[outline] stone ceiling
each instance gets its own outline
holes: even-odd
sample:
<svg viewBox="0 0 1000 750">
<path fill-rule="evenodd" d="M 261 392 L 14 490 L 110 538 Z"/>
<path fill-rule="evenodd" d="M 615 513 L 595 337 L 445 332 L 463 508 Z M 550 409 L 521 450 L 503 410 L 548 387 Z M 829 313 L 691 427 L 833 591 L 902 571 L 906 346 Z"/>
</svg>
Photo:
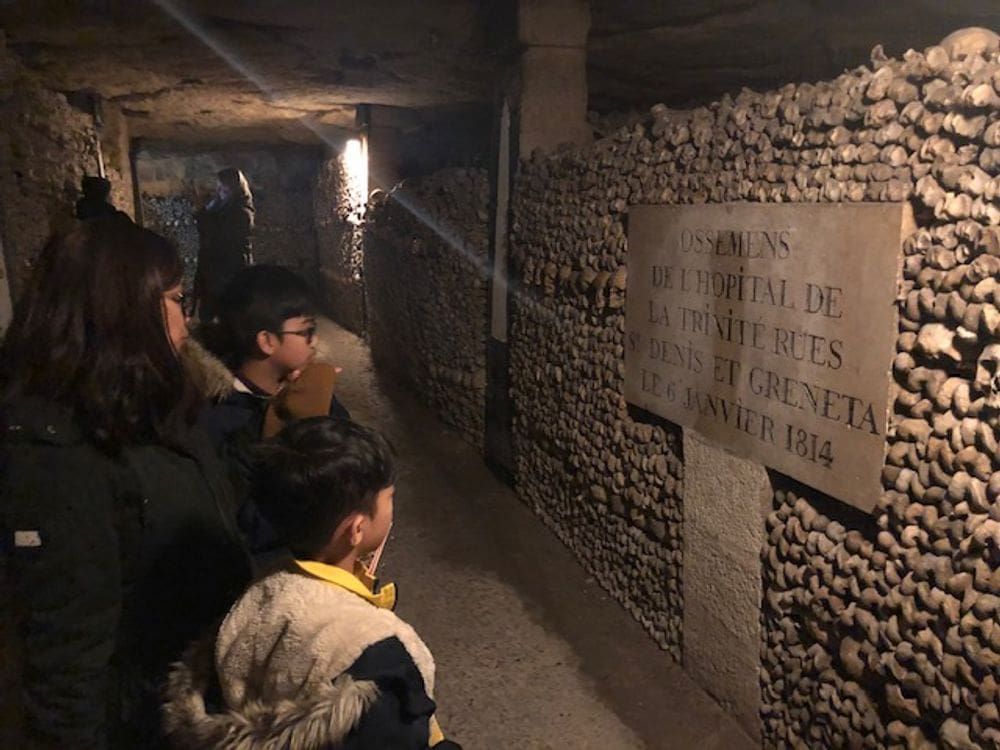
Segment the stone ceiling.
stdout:
<svg viewBox="0 0 1000 750">
<path fill-rule="evenodd" d="M 828 80 L 851 68 L 870 63 L 871 48 L 880 43 L 889 56 L 899 56 L 909 48 L 921 49 L 937 43 L 957 28 L 983 26 L 1000 32 L 1000 0 L 703 0 L 597 0 L 592 5 L 592 25 L 588 48 L 588 76 L 592 109 L 607 110 L 647 107 L 659 102 L 679 107 L 713 101 L 726 92 L 737 92 L 744 87 L 762 91 L 791 82 Z"/>
<path fill-rule="evenodd" d="M 98 0 L 79 2 L 25 0 L 0 4 L 0 28 L 4 29 L 8 47 L 52 86 L 61 90 L 92 89 L 121 105 L 132 122 L 132 132 L 141 136 L 185 138 L 215 134 L 246 139 L 315 140 L 315 132 L 354 127 L 355 104 L 368 103 L 419 108 L 487 100 L 494 59 L 485 53 L 486 43 L 476 4 L 467 0 L 412 2 L 405 0 Z"/>
<path fill-rule="evenodd" d="M 172 138 L 316 141 L 316 131 L 337 133 L 354 125 L 355 104 L 368 103 L 422 108 L 451 107 L 490 101 L 493 77 L 502 64 L 495 43 L 498 0 L 84 0 L 2 0 L 0 19 L 8 47 L 52 87 L 67 91 L 91 89 L 119 103 L 128 114 L 134 135 Z M 871 48 L 880 42 L 890 56 L 935 43 L 954 29 L 975 24 L 1000 30 L 1000 0 L 985 0 L 679 0 L 595 0 L 587 61 L 592 108 L 604 111 L 644 108 L 661 101 L 675 107 L 708 101 L 746 86 L 763 90 L 790 81 L 825 79 L 868 61 Z"/>
</svg>

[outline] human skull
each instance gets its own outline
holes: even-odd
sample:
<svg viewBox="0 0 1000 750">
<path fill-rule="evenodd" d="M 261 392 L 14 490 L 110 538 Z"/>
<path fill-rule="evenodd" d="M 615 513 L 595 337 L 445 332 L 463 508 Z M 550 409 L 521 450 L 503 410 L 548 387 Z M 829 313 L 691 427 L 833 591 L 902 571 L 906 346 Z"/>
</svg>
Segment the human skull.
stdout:
<svg viewBox="0 0 1000 750">
<path fill-rule="evenodd" d="M 973 385 L 976 392 L 984 397 L 984 405 L 993 410 L 1000 410 L 1000 343 L 986 345 L 978 359 L 975 377 Z"/>
<path fill-rule="evenodd" d="M 992 30 L 980 27 L 969 27 L 954 31 L 943 39 L 940 44 L 952 59 L 963 59 L 971 55 L 986 55 L 996 52 L 1000 44 L 1000 37 Z"/>
</svg>

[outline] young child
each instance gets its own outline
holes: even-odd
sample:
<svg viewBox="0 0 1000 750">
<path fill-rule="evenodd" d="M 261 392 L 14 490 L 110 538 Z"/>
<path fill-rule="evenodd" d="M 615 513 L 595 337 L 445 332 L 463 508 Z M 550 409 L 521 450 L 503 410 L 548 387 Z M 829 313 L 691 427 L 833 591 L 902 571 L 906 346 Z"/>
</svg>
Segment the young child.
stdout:
<svg viewBox="0 0 1000 750">
<path fill-rule="evenodd" d="M 217 442 L 222 443 L 235 432 L 247 431 L 260 438 L 267 408 L 272 398 L 286 388 L 291 379 L 312 363 L 317 353 L 316 305 L 307 283 L 289 269 L 272 265 L 257 265 L 242 270 L 228 283 L 220 298 L 218 318 L 201 330 L 206 348 L 231 370 L 221 388 L 214 389 L 220 398 L 209 414 L 207 427 Z M 330 399 L 325 411 L 331 416 L 349 418 L 348 413 L 333 394 L 331 384 Z"/>
<path fill-rule="evenodd" d="M 266 519 L 289 541 L 295 560 L 251 586 L 227 615 L 214 641 L 194 645 L 170 676 L 164 713 L 166 729 L 178 748 L 268 748 L 374 750 L 460 749 L 456 743 L 444 739 L 434 719 L 434 661 L 416 632 L 392 612 L 396 593 L 392 583 L 378 589 L 359 561 L 384 543 L 393 518 L 394 462 L 390 447 L 379 434 L 347 420 L 319 417 L 295 422 L 259 448 L 252 493 Z M 219 709 L 211 709 L 213 682 Z"/>
<path fill-rule="evenodd" d="M 216 382 L 203 384 L 203 389 L 212 400 L 201 421 L 218 453 L 226 460 L 240 505 L 239 520 L 252 552 L 262 561 L 279 554 L 283 545 L 247 500 L 252 447 L 265 435 L 265 424 L 280 424 L 284 415 L 278 407 L 289 390 L 296 390 L 295 399 L 307 402 L 298 416 L 327 415 L 344 418 L 351 416 L 333 394 L 335 367 L 317 362 L 316 306 L 307 284 L 291 270 L 271 264 L 246 267 L 232 278 L 218 301 L 218 318 L 200 330 L 206 349 L 226 366 L 207 367 L 202 361 L 195 370 L 217 372 Z M 203 360 L 208 357 L 206 351 L 190 346 L 187 355 Z M 300 381 L 291 382 L 301 374 Z"/>
</svg>

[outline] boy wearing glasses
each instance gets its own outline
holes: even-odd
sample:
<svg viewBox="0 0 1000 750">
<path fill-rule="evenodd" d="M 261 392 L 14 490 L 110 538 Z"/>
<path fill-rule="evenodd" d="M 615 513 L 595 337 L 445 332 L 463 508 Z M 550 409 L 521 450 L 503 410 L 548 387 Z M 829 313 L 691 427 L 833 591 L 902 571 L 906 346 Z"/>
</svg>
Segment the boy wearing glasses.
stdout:
<svg viewBox="0 0 1000 750">
<path fill-rule="evenodd" d="M 241 270 L 228 282 L 218 301 L 217 317 L 197 332 L 202 342 L 228 369 L 216 368 L 220 377 L 204 388 L 213 401 L 201 420 L 221 456 L 230 464 L 232 478 L 241 504 L 240 520 L 253 552 L 265 556 L 283 547 L 246 499 L 252 446 L 262 438 L 277 432 L 286 420 L 304 416 L 330 416 L 349 419 L 350 415 L 337 399 L 333 391 L 336 368 L 313 361 L 317 358 L 316 306 L 307 283 L 288 268 L 272 265 L 256 265 Z"/>
</svg>

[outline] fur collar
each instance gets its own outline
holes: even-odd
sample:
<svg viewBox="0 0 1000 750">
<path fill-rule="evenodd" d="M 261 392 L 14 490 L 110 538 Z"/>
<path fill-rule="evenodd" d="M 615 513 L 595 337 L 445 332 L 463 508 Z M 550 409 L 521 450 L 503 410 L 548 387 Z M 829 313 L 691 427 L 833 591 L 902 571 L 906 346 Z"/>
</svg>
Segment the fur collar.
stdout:
<svg viewBox="0 0 1000 750">
<path fill-rule="evenodd" d="M 210 352 L 194 337 L 188 337 L 180 351 L 180 360 L 186 372 L 196 388 L 206 399 L 213 401 L 225 398 L 233 391 L 235 379 L 233 372 L 218 358 Z"/>
<path fill-rule="evenodd" d="M 228 614 L 218 632 L 215 650 L 215 664 L 226 705 L 235 708 L 257 700 L 272 704 L 287 700 L 296 700 L 347 671 L 368 647 L 389 638 L 398 638 L 422 676 L 427 695 L 433 699 L 434 681 L 434 662 L 429 650 L 413 629 L 391 611 L 377 608 L 352 592 L 293 568 L 272 573 L 251 586 Z"/>
<path fill-rule="evenodd" d="M 170 674 L 166 689 L 166 702 L 163 709 L 164 728 L 173 746 L 181 750 L 212 748 L 216 750 L 316 750 L 339 744 L 358 723 L 365 712 L 378 698 L 378 689 L 372 681 L 354 681 L 346 673 L 331 682 L 319 685 L 310 693 L 308 700 L 284 701 L 272 705 L 253 701 L 243 705 L 239 711 L 229 710 L 210 714 L 204 700 L 212 678 L 213 639 L 207 638 L 192 645 Z"/>
<path fill-rule="evenodd" d="M 431 655 L 413 629 L 388 610 L 379 609 L 352 592 L 330 583 L 291 569 L 277 571 L 253 584 L 227 615 L 214 638 L 195 643 L 170 673 L 163 712 L 165 731 L 178 749 L 212 748 L 216 750 L 310 750 L 339 745 L 379 695 L 374 681 L 354 681 L 346 672 L 367 648 L 388 638 L 397 638 L 420 671 L 428 697 L 433 697 L 434 665 Z M 215 675 L 225 708 L 217 712 L 210 711 L 205 701 Z"/>
</svg>

